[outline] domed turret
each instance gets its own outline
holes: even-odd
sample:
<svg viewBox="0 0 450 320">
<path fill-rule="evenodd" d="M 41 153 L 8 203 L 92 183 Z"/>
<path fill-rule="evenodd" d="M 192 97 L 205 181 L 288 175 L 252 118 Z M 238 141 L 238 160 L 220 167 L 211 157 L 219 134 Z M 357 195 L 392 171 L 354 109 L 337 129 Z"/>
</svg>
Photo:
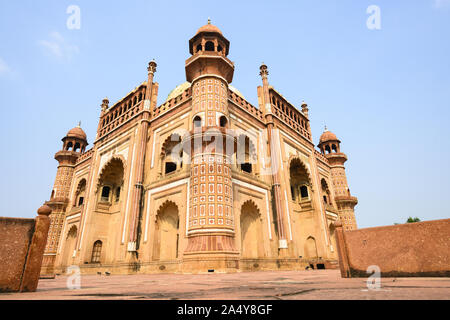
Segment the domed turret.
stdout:
<svg viewBox="0 0 450 320">
<path fill-rule="evenodd" d="M 218 34 L 222 35 L 222 33 L 220 29 L 216 26 L 211 24 L 211 20 L 209 18 L 208 20 L 208 24 L 205 25 L 199 28 L 196 34 L 197 35 L 200 33 L 205 32 L 216 33 L 220 33 Z"/>
<path fill-rule="evenodd" d="M 85 132 L 84 132 L 80 126 L 78 126 L 68 131 L 66 137 L 71 137 L 78 138 L 83 140 L 87 140 L 87 136 Z"/>
<path fill-rule="evenodd" d="M 339 153 L 340 151 L 340 145 L 341 141 L 339 140 L 335 134 L 330 131 L 329 132 L 327 128 L 325 125 L 325 129 L 320 138 L 320 140 L 318 146 L 323 154 L 335 153 Z"/>
<path fill-rule="evenodd" d="M 66 136 L 62 139 L 63 143 L 63 151 L 73 151 L 78 153 L 82 153 L 86 150 L 85 149 L 88 144 L 87 140 L 87 136 L 86 134 L 81 127 L 79 122 L 79 125 L 73 128 L 67 132 Z"/>
</svg>

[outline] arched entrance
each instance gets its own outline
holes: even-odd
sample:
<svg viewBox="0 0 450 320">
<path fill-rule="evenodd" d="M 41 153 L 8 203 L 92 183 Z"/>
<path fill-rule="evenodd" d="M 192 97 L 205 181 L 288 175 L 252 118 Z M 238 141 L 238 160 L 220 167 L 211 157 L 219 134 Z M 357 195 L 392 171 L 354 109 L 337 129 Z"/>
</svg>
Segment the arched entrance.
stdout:
<svg viewBox="0 0 450 320">
<path fill-rule="evenodd" d="M 262 256 L 263 249 L 262 244 L 262 231 L 259 211 L 255 204 L 251 201 L 248 201 L 243 204 L 241 208 L 240 219 L 241 241 L 241 257 L 245 259 L 246 258 L 257 258 Z"/>
<path fill-rule="evenodd" d="M 75 249 L 77 237 L 77 228 L 74 224 L 68 232 L 65 240 L 64 251 L 62 262 L 62 265 L 66 267 L 72 265 L 73 261 L 73 254 L 76 248 Z"/>
<path fill-rule="evenodd" d="M 158 209 L 155 227 L 154 255 L 154 259 L 162 261 L 173 260 L 178 259 L 179 243 L 179 219 L 178 208 L 174 202 L 167 201 Z"/>
</svg>

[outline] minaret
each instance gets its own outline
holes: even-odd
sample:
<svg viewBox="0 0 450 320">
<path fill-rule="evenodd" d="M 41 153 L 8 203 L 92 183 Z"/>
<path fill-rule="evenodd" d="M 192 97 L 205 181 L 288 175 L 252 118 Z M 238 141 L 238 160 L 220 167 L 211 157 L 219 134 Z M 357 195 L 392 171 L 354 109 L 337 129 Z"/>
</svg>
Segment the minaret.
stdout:
<svg viewBox="0 0 450 320">
<path fill-rule="evenodd" d="M 331 173 L 335 195 L 335 201 L 338 207 L 339 212 L 339 216 L 345 230 L 353 230 L 357 228 L 354 211 L 354 207 L 358 202 L 356 197 L 351 196 L 346 176 L 344 164 L 347 160 L 347 156 L 339 150 L 341 141 L 337 138 L 335 134 L 329 131 L 325 126 L 325 130 L 320 138 L 320 142 L 318 145 L 323 155 L 327 158 L 331 168 Z"/>
<path fill-rule="evenodd" d="M 72 181 L 75 163 L 79 156 L 84 152 L 87 145 L 87 138 L 85 132 L 81 129 L 80 125 L 70 130 L 63 139 L 63 148 L 55 154 L 55 158 L 59 163 L 53 188 L 50 199 L 45 204 L 52 208 L 52 212 L 50 216 L 51 222 L 41 272 L 44 274 L 52 274 L 55 259 L 64 220 L 66 209 L 69 203 L 70 194 L 70 188 Z"/>
<path fill-rule="evenodd" d="M 271 162 L 273 193 L 273 201 L 275 202 L 275 206 L 277 221 L 277 230 L 279 241 L 279 252 L 280 256 L 284 256 L 288 247 L 285 229 L 285 216 L 287 212 L 283 211 L 281 193 L 280 176 L 280 165 L 279 161 L 280 157 L 279 143 L 274 135 L 274 123 L 269 94 L 268 74 L 269 74 L 267 66 L 263 63 L 260 67 L 260 75 L 262 78 L 263 85 L 262 89 L 263 97 L 263 112 L 265 116 L 269 143 L 269 150 Z"/>
<path fill-rule="evenodd" d="M 196 34 L 189 42 L 189 48 L 192 56 L 186 60 L 185 68 L 187 81 L 191 83 L 192 93 L 192 114 L 190 134 L 183 139 L 183 148 L 191 157 L 191 169 L 189 198 L 188 239 L 188 244 L 183 256 L 184 269 L 211 269 L 229 271 L 236 270 L 238 266 L 238 253 L 235 247 L 235 222 L 233 208 L 233 190 L 231 174 L 231 161 L 235 146 L 235 137 L 227 131 L 229 122 L 228 101 L 229 90 L 228 86 L 232 81 L 234 70 L 234 64 L 227 58 L 230 44 L 219 29 L 208 20 L 208 24 L 200 28 Z"/>
<path fill-rule="evenodd" d="M 137 140 L 137 158 L 134 177 L 135 177 L 132 201 L 132 208 L 130 224 L 130 229 L 129 240 L 127 248 L 128 252 L 136 252 L 137 248 L 139 216 L 141 208 L 141 201 L 143 193 L 143 188 L 144 168 L 148 130 L 151 114 L 151 103 L 153 95 L 153 87 L 154 85 L 153 80 L 157 65 L 153 59 L 148 65 L 147 72 L 148 70 L 148 75 L 147 88 L 145 93 L 143 113 Z M 137 256 L 132 257 L 137 259 Z"/>
</svg>

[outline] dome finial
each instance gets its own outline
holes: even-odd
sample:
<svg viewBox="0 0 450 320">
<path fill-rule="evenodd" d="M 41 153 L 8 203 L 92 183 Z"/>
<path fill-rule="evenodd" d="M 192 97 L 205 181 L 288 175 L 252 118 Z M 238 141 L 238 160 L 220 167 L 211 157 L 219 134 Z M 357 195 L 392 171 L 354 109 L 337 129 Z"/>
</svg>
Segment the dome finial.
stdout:
<svg viewBox="0 0 450 320">
<path fill-rule="evenodd" d="M 80 120 L 77 127 L 80 128 L 81 128 L 81 120 Z"/>
<path fill-rule="evenodd" d="M 208 19 L 208 24 L 211 24 L 211 20 L 209 16 Z"/>
</svg>

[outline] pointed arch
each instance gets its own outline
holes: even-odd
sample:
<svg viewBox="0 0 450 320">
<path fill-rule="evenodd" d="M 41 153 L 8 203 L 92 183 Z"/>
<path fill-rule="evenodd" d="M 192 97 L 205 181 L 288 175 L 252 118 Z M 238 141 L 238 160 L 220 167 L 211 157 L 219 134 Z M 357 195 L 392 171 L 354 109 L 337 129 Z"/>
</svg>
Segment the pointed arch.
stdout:
<svg viewBox="0 0 450 320">
<path fill-rule="evenodd" d="M 316 240 L 313 236 L 309 236 L 306 240 L 304 249 L 305 253 L 304 254 L 305 258 L 315 259 L 319 257 L 318 256 Z"/>
<path fill-rule="evenodd" d="M 263 240 L 262 235 L 262 231 L 261 214 L 259 209 L 255 202 L 251 198 L 243 203 L 240 209 L 240 228 L 241 250 L 241 257 L 245 259 L 252 259 L 260 257 L 263 255 L 263 250 L 261 245 Z"/>
<path fill-rule="evenodd" d="M 169 135 L 164 141 L 161 148 L 161 155 L 162 157 L 167 155 L 172 149 L 176 144 L 181 143 L 182 139 L 181 135 L 178 133 L 173 133 Z"/>
<path fill-rule="evenodd" d="M 110 177 L 109 176 L 109 172 L 111 168 L 115 168 L 119 169 L 119 176 L 114 179 L 115 181 L 118 185 L 122 185 L 123 183 L 124 174 L 126 169 L 126 162 L 123 156 L 115 154 L 111 156 L 108 160 L 103 166 L 98 176 L 97 181 L 96 192 L 98 192 L 103 182 L 107 179 L 112 178 Z"/>
<path fill-rule="evenodd" d="M 311 199 L 310 194 L 313 190 L 312 189 L 312 182 L 311 175 L 308 169 L 302 160 L 298 156 L 290 157 L 288 168 L 289 172 L 290 189 L 292 201 L 299 203 L 303 201 Z"/>
<path fill-rule="evenodd" d="M 75 193 L 73 205 L 78 207 L 82 205 L 84 203 L 86 188 L 87 183 L 85 178 L 83 178 L 79 180 Z"/>
<path fill-rule="evenodd" d="M 159 206 L 156 215 L 153 251 L 153 259 L 163 261 L 174 260 L 178 258 L 179 244 L 180 235 L 179 234 L 179 227 L 180 221 L 178 204 L 170 200 L 167 200 Z"/>
</svg>

